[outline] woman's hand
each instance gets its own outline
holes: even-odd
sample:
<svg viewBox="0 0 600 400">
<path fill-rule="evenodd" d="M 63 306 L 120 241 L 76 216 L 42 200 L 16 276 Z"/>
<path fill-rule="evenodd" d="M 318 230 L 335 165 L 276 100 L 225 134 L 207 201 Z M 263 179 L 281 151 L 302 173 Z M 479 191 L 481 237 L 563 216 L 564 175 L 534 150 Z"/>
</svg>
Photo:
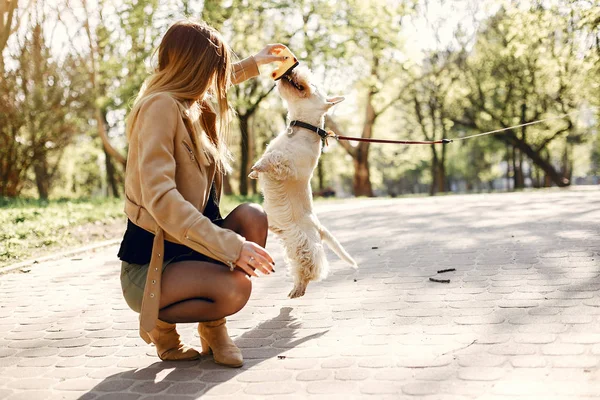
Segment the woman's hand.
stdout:
<svg viewBox="0 0 600 400">
<path fill-rule="evenodd" d="M 257 270 L 266 275 L 270 274 L 271 272 L 275 272 L 274 267 L 274 262 L 272 258 L 266 250 L 254 242 L 247 241 L 243 244 L 239 259 L 236 261 L 236 265 L 250 276 L 258 276 L 255 271 Z"/>
<path fill-rule="evenodd" d="M 283 62 L 287 57 L 276 55 L 286 47 L 282 44 L 270 44 L 265 46 L 261 51 L 254 55 L 254 58 L 258 66 L 275 62 Z"/>
</svg>

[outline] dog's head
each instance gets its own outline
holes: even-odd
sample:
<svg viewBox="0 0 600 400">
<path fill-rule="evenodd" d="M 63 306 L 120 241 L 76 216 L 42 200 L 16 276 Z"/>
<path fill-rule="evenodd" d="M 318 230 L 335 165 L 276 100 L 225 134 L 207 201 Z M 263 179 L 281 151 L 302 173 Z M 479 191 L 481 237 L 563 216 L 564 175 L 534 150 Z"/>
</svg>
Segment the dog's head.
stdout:
<svg viewBox="0 0 600 400">
<path fill-rule="evenodd" d="M 322 116 L 334 105 L 344 100 L 344 97 L 339 96 L 333 97 L 326 97 L 315 85 L 310 82 L 310 72 L 305 68 L 297 68 L 282 77 L 278 82 L 278 89 L 281 96 L 288 104 L 288 110 L 291 116 L 301 117 L 303 115 L 308 115 L 312 116 L 317 115 Z"/>
</svg>

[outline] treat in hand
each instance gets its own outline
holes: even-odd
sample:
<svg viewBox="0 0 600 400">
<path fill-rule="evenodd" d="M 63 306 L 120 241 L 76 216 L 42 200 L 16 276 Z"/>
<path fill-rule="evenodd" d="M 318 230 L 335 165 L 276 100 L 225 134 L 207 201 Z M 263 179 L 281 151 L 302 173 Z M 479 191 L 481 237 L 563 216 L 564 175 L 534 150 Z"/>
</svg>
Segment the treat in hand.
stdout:
<svg viewBox="0 0 600 400">
<path fill-rule="evenodd" d="M 280 64 L 276 70 L 271 73 L 273 80 L 277 81 L 285 75 L 293 70 L 299 63 L 297 59 L 291 51 L 286 47 L 280 51 L 276 54 L 282 56 L 287 56 L 288 58 Z"/>
</svg>

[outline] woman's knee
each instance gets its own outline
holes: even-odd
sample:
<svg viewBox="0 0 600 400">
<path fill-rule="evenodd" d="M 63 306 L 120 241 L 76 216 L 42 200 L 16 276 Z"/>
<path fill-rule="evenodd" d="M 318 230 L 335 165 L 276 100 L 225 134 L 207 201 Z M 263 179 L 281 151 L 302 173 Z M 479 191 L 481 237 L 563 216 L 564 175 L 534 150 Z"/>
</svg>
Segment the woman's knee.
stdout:
<svg viewBox="0 0 600 400">
<path fill-rule="evenodd" d="M 268 228 L 268 222 L 267 215 L 263 208 L 259 204 L 253 203 L 246 203 L 239 206 L 244 217 L 243 217 L 246 223 L 250 223 L 257 226 L 263 226 L 265 229 Z"/>
<path fill-rule="evenodd" d="M 242 309 L 246 304 L 250 297 L 252 289 L 252 284 L 250 279 L 246 275 L 246 274 L 240 271 L 236 271 L 232 274 L 231 285 L 222 300 L 228 311 L 229 315 L 236 313 Z"/>
<path fill-rule="evenodd" d="M 243 234 L 247 236 L 247 239 L 255 241 L 258 240 L 262 241 L 266 239 L 268 228 L 268 220 L 267 215 L 260 205 L 252 203 L 246 203 L 237 207 L 234 211 L 234 217 Z"/>
</svg>

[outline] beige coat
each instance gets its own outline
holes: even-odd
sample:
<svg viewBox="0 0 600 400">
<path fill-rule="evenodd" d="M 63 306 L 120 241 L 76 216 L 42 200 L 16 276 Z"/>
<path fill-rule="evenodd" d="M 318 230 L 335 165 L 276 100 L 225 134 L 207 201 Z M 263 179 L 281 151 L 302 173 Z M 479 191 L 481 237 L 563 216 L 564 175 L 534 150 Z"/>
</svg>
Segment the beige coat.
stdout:
<svg viewBox="0 0 600 400">
<path fill-rule="evenodd" d="M 125 214 L 135 225 L 155 234 L 152 256 L 142 305 L 141 322 L 146 331 L 151 331 L 158 316 L 158 307 L 160 296 L 160 273 L 163 257 L 164 240 L 181 244 L 227 264 L 232 268 L 239 257 L 245 238 L 232 231 L 215 226 L 203 213 L 209 199 L 211 187 L 214 180 L 218 197 L 221 191 L 222 177 L 213 165 L 206 167 L 200 163 L 192 140 L 183 120 L 180 109 L 174 99 L 167 94 L 158 94 L 145 100 L 134 119 L 129 139 L 129 150 L 125 178 Z M 259 74 L 258 67 L 252 56 L 234 65 L 233 83 L 239 83 Z M 216 130 L 216 116 L 207 105 L 202 106 L 202 126 L 207 130 Z"/>
</svg>

